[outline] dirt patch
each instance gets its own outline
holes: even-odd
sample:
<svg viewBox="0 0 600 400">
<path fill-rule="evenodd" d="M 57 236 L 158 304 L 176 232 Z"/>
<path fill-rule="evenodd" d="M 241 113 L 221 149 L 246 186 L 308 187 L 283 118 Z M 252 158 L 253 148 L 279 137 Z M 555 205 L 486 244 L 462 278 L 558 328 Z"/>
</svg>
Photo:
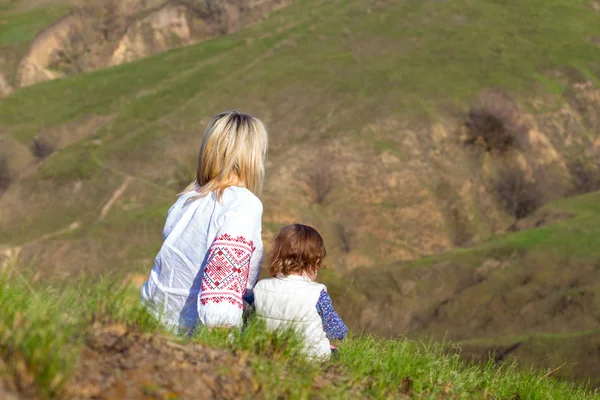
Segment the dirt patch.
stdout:
<svg viewBox="0 0 600 400">
<path fill-rule="evenodd" d="M 23 359 L 18 357 L 10 364 L 14 364 L 9 368 L 0 358 L 0 400 L 27 400 L 36 398 L 36 389 L 31 375 Z"/>
<path fill-rule="evenodd" d="M 17 398 L 15 392 L 16 388 L 13 381 L 7 377 L 3 376 L 5 368 L 4 364 L 2 360 L 0 360 L 0 399 L 4 399 L 11 400 Z"/>
<path fill-rule="evenodd" d="M 267 0 L 257 1 L 239 0 L 228 2 L 209 2 L 205 4 L 184 0 L 179 1 L 101 0 L 75 8 L 73 12 L 52 24 L 38 34 L 31 44 L 28 53 L 21 61 L 18 68 L 18 80 L 21 87 L 64 76 L 121 64 L 162 52 L 177 47 L 238 31 L 243 27 L 262 20 L 273 11 L 291 4 L 292 0 Z"/>
<path fill-rule="evenodd" d="M 507 230 L 510 232 L 516 232 L 524 230 L 534 229 L 548 224 L 564 221 L 573 218 L 575 215 L 571 213 L 561 212 L 547 211 L 543 211 L 530 216 L 529 216 L 518 221 L 514 224 Z"/>
<path fill-rule="evenodd" d="M 599 109 L 600 105 L 600 89 L 591 81 L 573 83 L 565 93 L 565 97 L 572 108 L 578 112 L 582 116 L 585 123 L 594 130 L 600 128 L 600 113 Z"/>
<path fill-rule="evenodd" d="M 600 37 L 596 36 L 591 36 L 593 37 L 588 37 L 587 40 L 592 43 L 599 47 L 600 47 Z"/>
<path fill-rule="evenodd" d="M 21 397 L 17 396 L 13 382 L 10 382 L 6 379 L 0 378 L 0 399 L 5 400 L 16 400 L 24 397 Z"/>
<path fill-rule="evenodd" d="M 261 389 L 253 378 L 247 358 L 234 355 L 227 351 L 209 348 L 199 344 L 180 344 L 172 343 L 162 337 L 140 333 L 123 325 L 114 324 L 102 327 L 97 325 L 90 330 L 78 365 L 65 393 L 67 398 L 76 399 L 165 399 L 184 398 L 207 399 L 253 397 Z"/>
<path fill-rule="evenodd" d="M 13 88 L 11 87 L 6 79 L 2 73 L 1 71 L 0 73 L 0 98 L 6 97 L 12 93 L 13 92 Z"/>
</svg>

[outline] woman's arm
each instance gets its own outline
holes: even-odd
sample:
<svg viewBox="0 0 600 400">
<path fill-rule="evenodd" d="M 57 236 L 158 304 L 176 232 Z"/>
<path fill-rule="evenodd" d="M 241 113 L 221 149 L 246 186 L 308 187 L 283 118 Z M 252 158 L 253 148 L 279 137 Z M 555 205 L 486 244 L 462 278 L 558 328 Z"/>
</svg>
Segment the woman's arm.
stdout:
<svg viewBox="0 0 600 400">
<path fill-rule="evenodd" d="M 199 320 L 203 325 L 214 326 L 236 326 L 242 324 L 243 297 L 251 279 L 257 279 L 250 275 L 257 248 L 255 243 L 256 233 L 260 228 L 262 213 L 262 209 L 255 206 L 251 208 L 247 205 L 229 210 L 224 216 L 223 222 L 209 250 L 207 260 L 203 272 L 201 287 L 198 300 L 198 314 Z"/>
<path fill-rule="evenodd" d="M 257 225 L 254 243 L 255 249 L 251 257 L 250 264 L 250 270 L 248 276 L 248 280 L 243 298 L 245 302 L 252 306 L 254 301 L 253 289 L 257 282 L 260 275 L 262 265 L 264 256 L 264 250 L 262 240 L 262 206 L 258 215 L 257 213 L 258 218 L 254 225 Z"/>
<path fill-rule="evenodd" d="M 251 292 L 258 280 L 260 274 L 261 268 L 263 262 L 264 252 L 263 245 L 261 237 L 261 230 L 259 229 L 256 235 L 254 242 L 255 249 L 251 257 L 250 264 L 250 269 L 246 289 Z"/>
<path fill-rule="evenodd" d="M 348 329 L 333 308 L 332 302 L 326 290 L 322 290 L 317 305 L 317 311 L 322 318 L 323 328 L 326 333 L 328 338 L 331 339 L 341 340 L 345 338 L 346 334 L 348 333 Z"/>
</svg>

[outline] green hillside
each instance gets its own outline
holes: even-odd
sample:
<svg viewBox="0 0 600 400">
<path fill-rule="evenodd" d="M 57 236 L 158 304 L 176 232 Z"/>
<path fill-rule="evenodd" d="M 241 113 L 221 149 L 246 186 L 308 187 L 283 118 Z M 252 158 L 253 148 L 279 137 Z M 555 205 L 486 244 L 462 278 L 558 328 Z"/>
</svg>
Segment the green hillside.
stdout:
<svg viewBox="0 0 600 400">
<path fill-rule="evenodd" d="M 0 360 L 6 360 L 5 365 L 0 362 L 0 394 L 9 398 L 19 393 L 22 398 L 95 399 L 138 398 L 167 399 L 208 398 L 291 398 L 295 399 L 316 398 L 339 399 L 353 398 L 376 399 L 418 398 L 563 399 L 597 399 L 599 394 L 576 384 L 558 382 L 551 377 L 554 371 L 535 371 L 510 364 L 498 368 L 492 361 L 481 367 L 461 362 L 456 355 L 445 355 L 441 345 L 407 340 L 381 340 L 366 336 L 352 336 L 339 346 L 340 356 L 326 363 L 310 362 L 298 355 L 299 342 L 293 333 L 268 334 L 260 324 L 251 322 L 243 332 L 199 331 L 191 338 L 176 338 L 157 328 L 149 315 L 144 312 L 133 293 L 137 292 L 125 286 L 118 289 L 106 282 L 42 288 L 29 277 L 8 268 L 0 276 L 0 303 L 7 311 L 0 315 Z"/>
<path fill-rule="evenodd" d="M 406 334 L 413 339 L 425 335 L 462 343 L 466 357 L 485 358 L 491 349 L 552 369 L 565 364 L 556 374 L 586 379 L 600 376 L 597 359 L 599 306 L 598 267 L 598 192 L 561 201 L 577 187 L 570 161 L 594 159 L 593 146 L 600 130 L 600 53 L 597 45 L 600 34 L 599 4 L 589 0 L 476 1 L 299 0 L 260 23 L 237 33 L 128 64 L 23 88 L 0 102 L 0 182 L 0 247 L 6 259 L 58 280 L 110 273 L 147 274 L 160 244 L 160 232 L 167 210 L 178 192 L 191 180 L 201 133 L 213 114 L 237 107 L 260 117 L 270 127 L 271 142 L 265 191 L 263 239 L 267 243 L 282 225 L 296 221 L 314 225 L 325 236 L 329 257 L 325 280 L 344 319 L 357 331 L 364 329 L 385 337 Z M 528 144 L 484 151 L 465 140 L 465 121 L 490 90 L 508 94 L 499 116 Z M 542 170 L 544 178 L 536 178 L 536 202 L 548 204 L 516 225 L 514 230 L 558 220 L 535 229 L 508 233 L 515 221 L 494 189 L 503 169 L 517 165 L 534 178 Z M 2 12 L 0 45 L 30 37 L 37 24 L 37 11 Z M 318 173 L 328 184 L 315 184 Z"/>
<path fill-rule="evenodd" d="M 121 248 L 110 264 L 130 265 L 130 258 L 153 253 L 146 248 L 132 256 L 138 246 L 156 247 L 157 242 L 146 238 L 148 223 L 158 227 L 173 196 L 190 180 L 201 128 L 217 110 L 238 107 L 264 118 L 272 132 L 269 179 L 265 195 L 267 236 L 283 223 L 299 219 L 317 224 L 336 248 L 338 224 L 353 229 L 353 250 L 338 252 L 336 266 L 375 265 L 400 259 L 412 259 L 452 248 L 452 234 L 437 187 L 448 179 L 452 194 L 463 196 L 470 236 L 479 241 L 511 225 L 510 218 L 500 212 L 490 196 L 481 196 L 480 167 L 467 157 L 458 137 L 456 116 L 482 89 L 497 86 L 513 92 L 538 117 L 543 133 L 560 154 L 580 150 L 594 139 L 594 126 L 578 114 L 563 116 L 570 85 L 588 79 L 595 83 L 596 46 L 587 39 L 597 33 L 597 15 L 583 2 L 546 2 L 522 4 L 421 2 L 373 3 L 367 1 L 321 2 L 302 1 L 273 15 L 268 21 L 240 33 L 123 66 L 27 88 L 6 99 L 0 106 L 1 132 L 9 150 L 8 163 L 21 179 L 3 196 L 1 205 L 10 207 L 25 191 L 32 207 L 22 207 L 2 217 L 0 240 L 20 245 L 78 222 L 77 237 L 114 240 Z M 324 205 L 315 204 L 305 188 L 305 179 L 317 159 L 326 159 L 335 184 Z M 60 150 L 36 168 L 28 147 L 34 134 L 47 138 Z M 102 224 L 95 224 L 99 212 L 128 176 L 132 179 Z M 139 228 L 141 233 L 131 242 L 129 230 Z M 61 264 L 76 264 L 77 253 Z M 567 148 L 565 135 L 576 135 Z"/>
<path fill-rule="evenodd" d="M 353 316 L 354 330 L 364 329 L 384 336 L 405 334 L 413 337 L 426 336 L 459 344 L 464 356 L 483 360 L 493 354 L 501 360 L 514 357 L 551 368 L 562 367 L 557 376 L 586 378 L 597 384 L 600 367 L 596 353 L 600 337 L 599 321 L 600 317 L 600 251 L 597 244 L 600 240 L 600 191 L 589 195 L 554 203 L 542 209 L 530 219 L 539 221 L 550 220 L 552 215 L 569 216 L 568 220 L 544 225 L 536 229 L 510 233 L 477 247 L 456 251 L 411 263 L 400 263 L 377 268 L 360 268 L 341 278 L 331 277 L 330 290 L 339 301 L 340 312 Z"/>
</svg>

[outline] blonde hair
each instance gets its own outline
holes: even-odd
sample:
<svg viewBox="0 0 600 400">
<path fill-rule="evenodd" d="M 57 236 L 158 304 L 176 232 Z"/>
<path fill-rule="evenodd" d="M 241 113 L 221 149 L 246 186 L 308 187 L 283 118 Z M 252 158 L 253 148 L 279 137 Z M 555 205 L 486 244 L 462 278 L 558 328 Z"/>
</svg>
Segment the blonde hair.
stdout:
<svg viewBox="0 0 600 400">
<path fill-rule="evenodd" d="M 199 152 L 196 179 L 186 188 L 182 194 L 195 190 L 199 193 L 195 198 L 204 196 L 213 191 L 218 201 L 226 188 L 236 185 L 242 185 L 257 195 L 261 193 L 264 179 L 266 156 L 268 144 L 268 134 L 265 126 L 260 120 L 237 110 L 220 113 L 212 119 L 205 130 Z"/>
<path fill-rule="evenodd" d="M 274 239 L 270 257 L 269 271 L 271 276 L 275 277 L 280 275 L 287 276 L 291 274 L 302 274 L 315 275 L 317 271 L 323 267 L 322 262 L 326 255 L 326 250 L 324 242 L 320 234 L 313 228 L 309 226 L 300 224 L 293 224 L 282 228 Z"/>
</svg>

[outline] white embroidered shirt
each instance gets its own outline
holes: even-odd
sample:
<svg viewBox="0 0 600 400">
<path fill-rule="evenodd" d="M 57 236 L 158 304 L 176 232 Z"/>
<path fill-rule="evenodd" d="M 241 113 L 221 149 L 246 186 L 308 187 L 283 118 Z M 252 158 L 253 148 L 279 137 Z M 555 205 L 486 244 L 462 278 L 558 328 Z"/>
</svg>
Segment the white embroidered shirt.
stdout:
<svg viewBox="0 0 600 400">
<path fill-rule="evenodd" d="M 163 231 L 163 244 L 156 258 L 148 280 L 141 288 L 142 302 L 168 327 L 188 329 L 200 324 L 210 326 L 238 326 L 242 324 L 243 295 L 245 291 L 254 287 L 259 276 L 263 255 L 261 232 L 262 204 L 258 198 L 247 189 L 239 187 L 227 188 L 219 202 L 212 193 L 196 200 L 189 199 L 198 194 L 194 191 L 181 195 L 170 209 Z"/>
</svg>

